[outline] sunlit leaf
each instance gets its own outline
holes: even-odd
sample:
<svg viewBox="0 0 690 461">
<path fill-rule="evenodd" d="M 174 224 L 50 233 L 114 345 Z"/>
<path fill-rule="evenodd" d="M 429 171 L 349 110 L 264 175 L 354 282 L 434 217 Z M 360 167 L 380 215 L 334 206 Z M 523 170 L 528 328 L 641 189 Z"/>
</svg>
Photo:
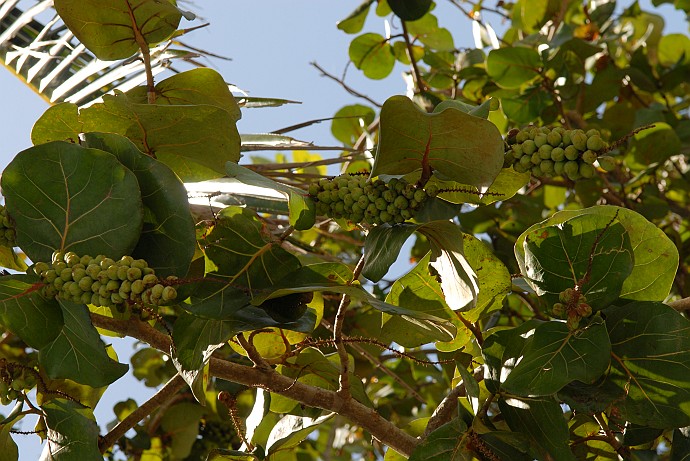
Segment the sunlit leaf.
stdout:
<svg viewBox="0 0 690 461">
<path fill-rule="evenodd" d="M 375 164 L 372 172 L 374 176 L 382 174 L 406 174 L 418 170 L 436 171 L 451 180 L 478 187 L 489 186 L 499 174 L 503 164 L 503 141 L 495 125 L 487 120 L 469 115 L 459 110 L 450 107 L 440 113 L 430 114 L 424 113 L 408 98 L 401 96 L 393 96 L 386 101 L 381 112 L 381 134 Z"/>
<path fill-rule="evenodd" d="M 453 51 L 455 48 L 453 37 L 448 29 L 439 26 L 436 16 L 430 14 L 426 14 L 416 21 L 410 21 L 406 23 L 408 31 L 412 36 L 414 42 L 415 38 L 428 47 L 438 51 Z"/>
<path fill-rule="evenodd" d="M 539 69 L 541 66 L 541 60 L 537 51 L 531 48 L 523 47 L 511 47 L 492 50 L 489 54 L 486 62 L 487 72 L 494 82 L 499 86 L 503 88 L 517 88 L 536 77 L 539 73 Z"/>
<path fill-rule="evenodd" d="M 374 3 L 374 0 L 363 0 L 361 4 L 345 18 L 337 22 L 337 28 L 349 34 L 359 33 L 362 29 L 370 9 L 371 4 Z"/>
<path fill-rule="evenodd" d="M 87 306 L 60 301 L 64 324 L 58 336 L 51 342 L 40 349 L 39 354 L 39 360 L 47 375 L 53 379 L 67 378 L 77 382 L 96 388 L 105 386 L 117 380 L 128 370 L 128 366 L 117 362 L 110 358 L 100 337 L 91 323 Z"/>
<path fill-rule="evenodd" d="M 137 177 L 145 209 L 143 229 L 137 245 L 132 253 L 132 257 L 145 259 L 150 267 L 155 268 L 157 276 L 164 277 L 171 275 L 182 277 L 186 275 L 196 248 L 194 224 L 189 208 L 186 189 L 177 176 L 165 165 L 142 153 L 127 139 L 118 135 L 107 133 L 86 133 L 84 137 L 86 146 L 103 150 L 111 153 Z"/>
<path fill-rule="evenodd" d="M 68 141 L 74 143 L 78 143 L 78 136 L 83 130 L 82 124 L 79 118 L 78 107 L 76 104 L 64 102 L 52 106 L 47 109 L 36 122 L 33 127 L 31 133 L 31 140 L 34 145 L 42 144 L 54 141 Z"/>
<path fill-rule="evenodd" d="M 280 419 L 278 423 L 274 426 L 269 435 L 266 445 L 266 449 L 268 454 L 274 453 L 280 450 L 298 446 L 307 436 L 315 430 L 323 423 L 335 416 L 335 413 L 329 413 L 317 418 L 313 418 L 291 415 L 287 415 Z"/>
<path fill-rule="evenodd" d="M 168 38 L 175 32 L 182 17 L 182 13 L 173 2 L 149 0 L 114 0 L 105 9 L 99 0 L 55 0 L 55 7 L 63 21 L 83 44 L 101 60 L 113 60 L 129 58 L 141 49 L 136 37 L 141 36 L 148 45 L 159 43 Z"/>
<path fill-rule="evenodd" d="M 393 284 L 386 298 L 386 302 L 394 305 L 406 307 L 413 310 L 423 312 L 442 318 L 451 319 L 455 316 L 445 302 L 440 284 L 429 272 L 430 254 L 426 255 L 413 269 Z M 383 314 L 380 340 L 386 343 L 395 342 L 405 347 L 416 347 L 431 342 L 434 338 L 427 337 L 424 330 L 420 330 L 400 316 Z"/>
<path fill-rule="evenodd" d="M 391 72 L 395 64 L 395 59 L 392 48 L 387 39 L 376 33 L 366 33 L 355 38 L 351 43 L 349 49 L 349 55 L 352 62 L 358 69 L 362 70 L 365 76 L 372 79 L 382 79 L 388 76 Z"/>
<path fill-rule="evenodd" d="M 50 261 L 54 250 L 74 251 L 78 254 L 106 255 L 114 259 L 130 253 L 139 237 L 143 219 L 141 196 L 136 177 L 110 154 L 96 149 L 87 149 L 74 144 L 58 141 L 32 147 L 19 153 L 2 173 L 2 187 L 8 211 L 15 220 L 18 244 L 33 261 Z"/>
<path fill-rule="evenodd" d="M 227 175 L 231 178 L 235 179 L 244 184 L 252 186 L 256 186 L 276 191 L 287 199 L 289 208 L 290 224 L 298 230 L 305 230 L 311 228 L 315 221 L 315 206 L 313 201 L 305 191 L 289 186 L 275 182 L 239 165 L 229 162 L 226 167 Z"/>
<path fill-rule="evenodd" d="M 331 131 L 335 138 L 347 145 L 352 146 L 357 141 L 359 137 L 373 121 L 375 117 L 375 111 L 370 107 L 359 104 L 355 104 L 342 107 L 334 116 L 331 126 Z"/>
</svg>

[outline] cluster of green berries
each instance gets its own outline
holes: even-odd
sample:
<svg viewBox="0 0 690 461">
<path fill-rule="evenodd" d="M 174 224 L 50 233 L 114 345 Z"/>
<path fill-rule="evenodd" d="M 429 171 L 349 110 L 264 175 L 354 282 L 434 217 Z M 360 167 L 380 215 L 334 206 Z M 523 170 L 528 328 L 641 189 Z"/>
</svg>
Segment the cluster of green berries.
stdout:
<svg viewBox="0 0 690 461">
<path fill-rule="evenodd" d="M 327 216 L 337 219 L 343 218 L 356 223 L 365 222 L 371 225 L 390 224 L 397 224 L 413 218 L 427 199 L 438 194 L 438 187 L 431 185 L 426 190 L 409 183 L 403 179 L 393 178 L 387 183 L 379 179 L 372 181 L 361 175 L 350 175 L 346 174 L 330 179 L 322 179 L 317 183 L 310 185 L 309 194 L 316 202 L 316 211 L 318 215 Z"/>
<path fill-rule="evenodd" d="M 551 128 L 547 127 L 528 127 L 510 134 L 507 141 L 510 147 L 505 154 L 504 161 L 504 167 L 512 166 L 514 170 L 520 173 L 531 172 L 533 176 L 541 177 L 564 176 L 574 181 L 583 178 L 592 178 L 595 173 L 595 162 L 599 161 L 599 165 L 608 171 L 612 158 L 600 155 L 607 147 L 598 130 L 592 129 L 586 132 L 580 129 L 570 130 L 560 127 Z"/>
<path fill-rule="evenodd" d="M 15 363 L 9 362 L 4 358 L 0 360 L 0 405 L 9 405 L 12 401 L 17 400 L 24 391 L 28 391 L 37 385 L 37 373 L 28 367 Z"/>
<path fill-rule="evenodd" d="M 51 264 L 39 262 L 33 266 L 33 270 L 46 285 L 42 288 L 42 295 L 48 298 L 57 297 L 65 300 L 83 304 L 91 304 L 97 307 L 119 307 L 128 302 L 158 305 L 173 301 L 177 296 L 177 292 L 172 285 L 177 277 L 169 277 L 162 282 L 143 259 L 134 260 L 131 256 L 123 256 L 118 262 L 102 255 L 94 257 L 86 255 L 81 257 L 72 252 L 54 252 Z"/>
<path fill-rule="evenodd" d="M 0 205 L 0 246 L 7 247 L 12 247 L 16 246 L 16 234 L 13 223 L 6 210 L 4 206 Z"/>
<path fill-rule="evenodd" d="M 567 288 L 559 294 L 559 301 L 553 305 L 551 311 L 553 316 L 567 319 L 567 325 L 572 330 L 577 328 L 581 319 L 592 315 L 592 308 L 587 302 L 586 296 L 573 288 Z"/>
</svg>

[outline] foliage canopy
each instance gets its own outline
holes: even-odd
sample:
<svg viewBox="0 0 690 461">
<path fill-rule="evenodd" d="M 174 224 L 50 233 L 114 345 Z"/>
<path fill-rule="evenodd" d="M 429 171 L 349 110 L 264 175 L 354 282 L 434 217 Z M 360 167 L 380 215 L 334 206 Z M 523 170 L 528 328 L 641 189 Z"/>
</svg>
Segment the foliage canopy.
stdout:
<svg viewBox="0 0 690 461">
<path fill-rule="evenodd" d="M 353 66 L 371 79 L 386 78 L 398 61 L 408 66 L 409 97 L 394 94 L 380 108 L 358 103 L 339 109 L 331 127 L 343 150 L 330 158 L 309 151 L 318 149 L 282 133 L 240 135 L 235 125 L 244 110 L 290 103 L 284 100 L 234 96 L 218 72 L 200 67 L 154 82 L 151 51 L 185 32 L 179 22 L 194 17 L 171 2 L 114 0 L 106 10 L 96 1 L 54 0 L 63 24 L 99 59 L 142 59 L 147 84 L 81 104 L 62 102 L 50 107 L 32 128 L 33 147 L 17 154 L 2 174 L 3 209 L 0 264 L 14 272 L 0 278 L 0 323 L 5 331 L 0 350 L 0 401 L 15 406 L 0 423 L 0 460 L 18 460 L 16 425 L 29 414 L 39 415 L 36 435 L 47 441 L 41 460 L 305 460 L 309 459 L 466 460 L 684 459 L 690 451 L 690 319 L 690 199 L 689 38 L 678 34 L 663 35 L 663 18 L 634 4 L 619 12 L 614 1 L 568 2 L 520 0 L 491 7 L 453 0 L 472 23 L 477 48 L 458 49 L 451 31 L 440 26 L 431 0 L 366 0 L 336 27 L 353 36 L 348 52 Z M 92 412 L 105 389 L 129 370 L 148 386 L 163 388 L 142 406 L 130 399 L 115 404 L 116 421 L 101 435 Z M 106 343 L 127 335 L 144 345 L 123 365 Z M 361 30 L 367 17 L 391 20 L 401 32 L 387 37 Z M 409 272 L 394 280 L 387 275 L 413 235 Z M 501 39 L 481 16 L 498 14 L 509 24 Z M 294 148 L 292 161 L 247 153 Z M 189 204 L 187 189 L 207 192 L 208 206 Z"/>
</svg>

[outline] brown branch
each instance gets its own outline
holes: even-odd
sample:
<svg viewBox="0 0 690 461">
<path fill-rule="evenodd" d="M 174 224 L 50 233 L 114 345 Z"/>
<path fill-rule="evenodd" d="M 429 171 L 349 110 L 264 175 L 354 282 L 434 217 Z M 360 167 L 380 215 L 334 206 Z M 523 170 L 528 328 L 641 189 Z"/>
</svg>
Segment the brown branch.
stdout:
<svg viewBox="0 0 690 461">
<path fill-rule="evenodd" d="M 379 415 L 376 411 L 352 399 L 345 399 L 336 392 L 305 384 L 278 373 L 271 369 L 260 369 L 238 364 L 221 359 L 210 357 L 210 374 L 228 381 L 252 387 L 260 387 L 300 402 L 305 405 L 338 413 L 372 434 L 375 439 L 408 457 L 420 442 Z M 153 347 L 164 352 L 170 351 L 172 345 L 170 337 L 138 319 L 119 320 L 91 313 L 91 319 L 94 326 L 126 335 L 147 343 Z"/>
<path fill-rule="evenodd" d="M 382 105 L 371 98 L 355 90 L 345 83 L 343 79 L 337 77 L 329 73 L 315 62 L 309 63 L 314 67 L 321 72 L 322 76 L 324 76 L 340 84 L 348 93 L 352 95 L 363 99 L 380 108 Z"/>
<path fill-rule="evenodd" d="M 416 88 L 419 93 L 422 93 L 428 90 L 428 88 L 421 76 L 418 66 L 413 53 L 412 44 L 409 38 L 409 34 L 406 25 L 406 23 L 403 19 L 402 23 L 403 35 L 406 46 L 406 51 L 411 64 L 413 81 Z"/>
<path fill-rule="evenodd" d="M 666 304 L 668 305 L 674 309 L 678 311 L 685 311 L 690 310 L 690 297 L 686 297 L 681 299 L 669 302 Z"/>
<path fill-rule="evenodd" d="M 422 438 L 423 440 L 433 431 L 451 420 L 457 410 L 458 398 L 467 396 L 465 382 L 461 380 L 447 395 L 436 408 L 430 418 Z M 481 366 L 474 370 L 473 377 L 478 382 L 483 379 L 484 370 Z"/>
<path fill-rule="evenodd" d="M 345 314 L 350 303 L 350 297 L 344 293 L 341 298 L 341 301 L 338 308 L 333 325 L 333 337 L 341 365 L 338 393 L 345 399 L 350 399 L 349 366 L 349 357 L 343 341 L 343 329 Z M 346 284 L 350 285 L 359 278 L 364 264 L 364 256 L 361 256 L 353 272 L 352 279 Z"/>
<path fill-rule="evenodd" d="M 172 398 L 175 394 L 186 386 L 186 382 L 182 376 L 177 374 L 166 383 L 156 394 L 121 421 L 110 431 L 106 435 L 99 439 L 98 445 L 101 453 L 103 453 L 121 438 L 129 430 L 136 426 L 142 420 L 153 412 L 157 408 L 165 402 Z"/>
</svg>

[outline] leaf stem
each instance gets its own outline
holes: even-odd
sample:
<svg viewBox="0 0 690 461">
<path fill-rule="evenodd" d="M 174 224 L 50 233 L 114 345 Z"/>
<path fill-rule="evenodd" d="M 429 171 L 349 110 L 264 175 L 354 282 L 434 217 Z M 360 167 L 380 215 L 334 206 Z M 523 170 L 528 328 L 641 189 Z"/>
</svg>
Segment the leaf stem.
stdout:
<svg viewBox="0 0 690 461">
<path fill-rule="evenodd" d="M 149 46 L 140 30 L 133 12 L 132 7 L 128 0 L 126 3 L 131 22 L 132 28 L 136 42 L 140 49 L 142 54 L 142 59 L 144 64 L 147 82 L 147 96 L 148 104 L 155 104 L 156 99 L 155 86 L 152 70 L 150 52 Z"/>
<path fill-rule="evenodd" d="M 101 453 L 105 453 L 105 451 L 113 445 L 129 430 L 151 413 L 162 404 L 172 398 L 175 394 L 186 386 L 186 382 L 182 376 L 177 374 L 166 383 L 156 394 L 121 421 L 109 432 L 99 440 L 98 446 Z"/>
<path fill-rule="evenodd" d="M 426 428 L 422 437 L 423 440 L 432 432 L 444 424 L 450 421 L 454 416 L 457 410 L 458 398 L 466 396 L 466 382 L 460 381 L 446 396 L 437 407 L 434 411 L 429 420 Z M 483 379 L 484 370 L 481 366 L 474 370 L 473 377 L 478 382 Z"/>
<path fill-rule="evenodd" d="M 406 51 L 411 64 L 413 81 L 418 93 L 422 93 L 428 90 L 428 88 L 422 78 L 413 53 L 412 46 L 406 24 L 406 21 L 402 20 L 401 23 L 402 23 L 403 35 L 406 47 Z"/>
</svg>

